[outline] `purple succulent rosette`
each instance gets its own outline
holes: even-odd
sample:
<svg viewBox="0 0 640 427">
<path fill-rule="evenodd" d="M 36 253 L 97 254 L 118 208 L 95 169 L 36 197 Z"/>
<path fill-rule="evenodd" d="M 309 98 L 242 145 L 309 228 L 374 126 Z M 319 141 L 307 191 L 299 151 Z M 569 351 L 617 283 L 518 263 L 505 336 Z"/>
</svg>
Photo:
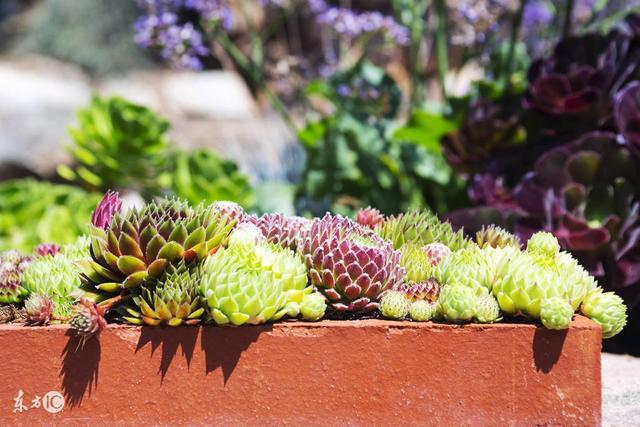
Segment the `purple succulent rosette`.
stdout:
<svg viewBox="0 0 640 427">
<path fill-rule="evenodd" d="M 618 130 L 626 141 L 640 150 L 640 81 L 633 81 L 626 86 L 616 95 L 615 102 L 615 118 Z"/>
<path fill-rule="evenodd" d="M 117 192 L 107 191 L 102 199 L 99 203 L 92 215 L 91 223 L 96 227 L 102 229 L 106 229 L 111 222 L 111 220 L 115 214 L 121 211 L 122 207 L 122 202 Z"/>
<path fill-rule="evenodd" d="M 522 103 L 528 111 L 544 115 L 539 125 L 547 130 L 552 129 L 556 132 L 547 131 L 547 135 L 555 135 L 560 131 L 565 134 L 574 135 L 597 129 L 609 129 L 615 94 L 628 82 L 638 77 L 640 61 L 640 47 L 636 40 L 619 31 L 613 31 L 607 35 L 589 33 L 584 35 L 566 38 L 559 42 L 550 57 L 536 61 L 531 65 L 528 75 L 529 87 Z"/>
<path fill-rule="evenodd" d="M 326 214 L 322 219 L 315 218 L 302 246 L 311 282 L 327 299 L 330 306 L 337 311 L 348 312 L 366 312 L 378 308 L 381 293 L 402 282 L 406 272 L 400 265 L 400 252 L 393 249 L 393 244 L 382 239 L 370 230 L 363 228 L 350 219 Z"/>
<path fill-rule="evenodd" d="M 295 216 L 287 216 L 280 213 L 268 213 L 259 217 L 253 216 L 246 216 L 244 221 L 252 224 L 258 227 L 268 242 L 279 245 L 294 250 L 298 247 L 304 235 L 309 231 L 312 221 L 306 218 Z"/>
</svg>

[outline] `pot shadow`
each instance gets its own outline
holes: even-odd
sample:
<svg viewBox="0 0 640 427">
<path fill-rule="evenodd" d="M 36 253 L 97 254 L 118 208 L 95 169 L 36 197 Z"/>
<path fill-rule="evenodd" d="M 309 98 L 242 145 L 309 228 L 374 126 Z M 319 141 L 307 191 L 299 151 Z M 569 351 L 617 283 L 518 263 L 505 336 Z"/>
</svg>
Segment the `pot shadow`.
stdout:
<svg viewBox="0 0 640 427">
<path fill-rule="evenodd" d="M 224 384 L 226 385 L 239 361 L 241 355 L 252 343 L 256 341 L 261 333 L 271 331 L 274 326 L 268 325 L 235 327 L 231 326 L 202 327 L 201 342 L 201 347 L 205 354 L 206 373 L 207 375 L 218 368 L 222 369 Z"/>
<path fill-rule="evenodd" d="M 193 355 L 196 344 L 199 328 L 190 326 L 178 327 L 152 327 L 142 326 L 140 337 L 135 351 L 136 353 L 149 343 L 151 343 L 151 354 L 152 356 L 162 343 L 161 358 L 160 365 L 157 372 L 161 375 L 161 381 L 162 383 L 177 353 L 179 346 L 182 350 L 182 354 L 185 358 L 187 362 L 187 368 L 189 368 Z"/>
<path fill-rule="evenodd" d="M 87 392 L 90 396 L 92 392 L 97 387 L 98 383 L 99 365 L 101 353 L 101 347 L 99 339 L 95 336 L 90 338 L 83 344 L 81 338 L 77 337 L 70 329 L 65 335 L 69 337 L 61 356 L 63 360 L 60 375 L 62 382 L 62 388 L 66 403 L 73 407 L 79 406 Z"/>
<path fill-rule="evenodd" d="M 553 368 L 559 359 L 568 331 L 569 330 L 550 330 L 541 325 L 536 327 L 533 340 L 533 356 L 537 370 L 548 374 Z"/>
</svg>

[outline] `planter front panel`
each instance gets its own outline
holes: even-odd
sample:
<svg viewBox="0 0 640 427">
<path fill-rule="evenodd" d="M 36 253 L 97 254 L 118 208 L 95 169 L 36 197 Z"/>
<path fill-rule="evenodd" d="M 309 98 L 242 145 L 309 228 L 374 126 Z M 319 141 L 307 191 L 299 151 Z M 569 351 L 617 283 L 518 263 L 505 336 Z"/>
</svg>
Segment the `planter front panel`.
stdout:
<svg viewBox="0 0 640 427">
<path fill-rule="evenodd" d="M 585 318 L 577 317 L 568 331 L 549 331 L 539 326 L 520 324 L 472 325 L 460 326 L 374 320 L 309 323 L 295 322 L 253 327 L 149 328 L 113 325 L 78 350 L 79 340 L 69 337 L 66 326 L 27 328 L 14 325 L 0 325 L 0 355 L 2 374 L 0 425 L 45 423 L 63 425 L 110 424 L 134 425 L 154 423 L 181 425 L 205 424 L 258 425 L 271 424 L 310 425 L 534 425 L 538 424 L 599 425 L 601 415 L 600 328 Z M 25 409 L 16 404 L 20 392 Z M 40 396 L 39 408 L 33 400 Z"/>
</svg>

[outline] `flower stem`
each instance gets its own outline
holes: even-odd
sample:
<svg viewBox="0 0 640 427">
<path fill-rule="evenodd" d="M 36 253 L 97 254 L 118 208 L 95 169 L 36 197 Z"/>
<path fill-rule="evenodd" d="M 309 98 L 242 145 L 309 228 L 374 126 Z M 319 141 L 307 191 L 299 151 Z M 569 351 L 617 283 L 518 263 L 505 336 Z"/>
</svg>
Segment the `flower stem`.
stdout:
<svg viewBox="0 0 640 427">
<path fill-rule="evenodd" d="M 297 128 L 294 123 L 285 106 L 278 96 L 269 89 L 261 69 L 235 45 L 225 32 L 221 32 L 216 37 L 218 42 L 239 68 L 246 72 L 253 81 L 266 95 L 273 108 L 279 113 L 291 131 L 297 136 Z"/>
<path fill-rule="evenodd" d="M 512 24 L 506 63 L 503 79 L 506 94 L 511 90 L 511 77 L 513 70 L 513 65 L 515 54 L 515 50 L 520 27 L 522 22 L 523 14 L 528 0 L 521 0 L 519 7 L 513 19 Z"/>
<path fill-rule="evenodd" d="M 103 309 L 104 309 L 105 314 L 106 313 L 114 306 L 120 303 L 124 298 L 124 296 L 128 294 L 128 290 L 123 290 L 121 294 L 105 300 L 98 304 L 99 307 Z"/>
<path fill-rule="evenodd" d="M 563 36 L 564 38 L 568 37 L 571 33 L 572 19 L 573 12 L 575 1 L 573 0 L 567 0 L 567 4 L 564 18 L 563 32 Z"/>
<path fill-rule="evenodd" d="M 444 104 L 448 107 L 449 104 L 445 82 L 446 75 L 448 70 L 448 51 L 446 27 L 446 7 L 445 0 L 435 0 L 434 2 L 437 19 L 437 24 L 435 36 L 435 42 L 438 70 L 438 78 L 440 89 Z"/>
</svg>

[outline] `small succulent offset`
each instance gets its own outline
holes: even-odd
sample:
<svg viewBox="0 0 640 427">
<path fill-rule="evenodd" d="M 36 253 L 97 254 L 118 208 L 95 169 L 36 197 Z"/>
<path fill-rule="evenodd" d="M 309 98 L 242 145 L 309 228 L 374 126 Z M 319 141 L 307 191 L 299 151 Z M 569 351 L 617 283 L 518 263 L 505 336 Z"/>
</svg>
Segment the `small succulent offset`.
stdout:
<svg viewBox="0 0 640 427">
<path fill-rule="evenodd" d="M 391 290 L 386 292 L 385 292 L 380 301 L 380 311 L 383 316 L 390 319 L 400 320 L 405 318 L 409 314 L 410 306 L 410 302 L 405 293 L 398 291 Z"/>
<path fill-rule="evenodd" d="M 354 218 L 357 223 L 361 225 L 366 226 L 373 229 L 379 224 L 384 221 L 385 218 L 378 209 L 370 207 L 360 209 L 356 214 L 355 218 Z"/>
<path fill-rule="evenodd" d="M 70 321 L 70 328 L 80 340 L 79 346 L 84 346 L 91 337 L 96 336 L 103 330 L 106 328 L 107 324 L 105 317 L 105 311 L 102 307 L 87 299 L 81 298 L 78 303 L 74 306 L 75 314 Z"/>
<path fill-rule="evenodd" d="M 321 294 L 317 292 L 314 292 L 309 294 L 305 294 L 301 303 L 300 304 L 300 313 L 304 321 L 318 321 L 323 318 L 327 307 L 326 298 Z"/>
<path fill-rule="evenodd" d="M 596 289 L 589 294 L 582 303 L 581 310 L 582 313 L 601 326 L 603 339 L 610 338 L 621 332 L 626 324 L 627 318 L 626 307 L 622 299 L 612 292 L 607 292 L 603 293 L 601 289 Z"/>
<path fill-rule="evenodd" d="M 53 304 L 53 308 L 52 313 L 55 318 L 60 319 L 68 318 L 71 314 L 74 301 L 81 283 L 80 271 L 75 264 L 75 260 L 68 257 L 61 252 L 53 256 L 38 257 L 31 262 L 25 270 L 23 274 L 23 286 L 30 294 L 48 298 Z"/>
<path fill-rule="evenodd" d="M 27 316 L 27 324 L 34 326 L 40 326 L 49 324 L 53 316 L 53 301 L 49 297 L 36 294 L 31 294 L 25 301 L 25 308 Z"/>
<path fill-rule="evenodd" d="M 0 303 L 8 304 L 13 303 L 17 303 L 21 301 L 28 295 L 28 291 L 22 286 L 22 276 L 25 269 L 31 261 L 31 257 L 24 256 L 18 251 L 14 250 L 11 250 L 0 253 Z"/>
<path fill-rule="evenodd" d="M 445 285 L 441 290 L 437 305 L 437 313 L 445 320 L 452 323 L 459 323 L 468 322 L 472 320 L 476 313 L 476 303 L 477 297 L 472 288 L 460 285 Z"/>
</svg>

